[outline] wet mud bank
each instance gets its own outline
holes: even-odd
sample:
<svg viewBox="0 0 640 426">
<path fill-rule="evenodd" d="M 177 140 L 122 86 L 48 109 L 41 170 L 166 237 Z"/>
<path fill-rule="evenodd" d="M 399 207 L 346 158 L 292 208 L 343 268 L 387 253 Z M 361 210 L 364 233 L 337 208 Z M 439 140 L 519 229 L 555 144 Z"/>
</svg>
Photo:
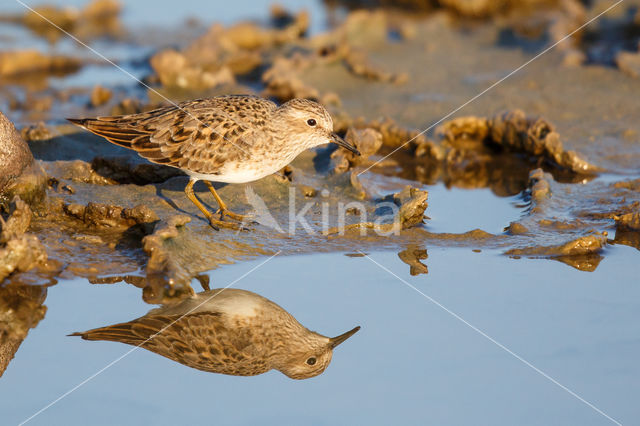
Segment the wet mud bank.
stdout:
<svg viewBox="0 0 640 426">
<path fill-rule="evenodd" d="M 542 38 L 554 41 L 600 9 L 568 1 L 532 13 L 506 5 L 495 10 L 487 3 L 475 11 L 462 6 L 463 2 L 440 2 L 421 16 L 410 16 L 394 10 L 354 11 L 326 33 L 308 36 L 309 15 L 276 9 L 269 24 L 213 25 L 199 37 L 183 41 L 179 47 L 158 48 L 143 62 L 144 80 L 152 89 L 108 87 L 97 81 L 63 88 L 48 83 L 57 75 L 73 82 L 74 73 L 92 65 L 71 55 L 68 62 L 29 61 L 43 65 L 28 71 L 38 76 L 39 84 L 11 77 L 0 88 L 7 100 L 0 107 L 22 127 L 22 136 L 3 117 L 1 147 L 9 147 L 1 159 L 0 192 L 4 204 L 0 256 L 5 282 L 58 278 L 85 277 L 96 283 L 127 281 L 143 289 L 143 297 L 149 302 L 170 301 L 193 293 L 190 283 L 203 272 L 253 257 L 331 251 L 356 252 L 377 249 L 397 250 L 416 274 L 429 271 L 419 262 L 427 245 L 501 249 L 507 256 L 554 258 L 583 271 L 594 270 L 611 244 L 625 244 L 640 249 L 637 176 L 640 162 L 639 81 L 621 66 L 571 58 L 588 57 L 597 33 L 607 27 L 594 27 L 588 40 L 578 39 L 543 56 L 502 82 L 502 78 L 534 56 L 529 48 Z M 247 185 L 219 185 L 217 190 L 232 210 L 254 215 L 242 231 L 213 231 L 182 191 L 187 179 L 178 169 L 149 164 L 132 153 L 62 122 L 65 116 L 92 116 L 145 111 L 170 101 L 232 93 L 254 93 L 283 102 L 298 96 L 318 100 L 330 109 L 337 132 L 364 154 L 360 157 L 332 146 L 303 154 L 281 173 Z M 464 233 L 434 232 L 429 228 L 429 186 L 442 182 L 449 188 L 490 188 L 496 197 L 519 196 L 519 211 L 500 234 L 487 233 L 481 217 Z M 94 38 L 83 28 L 100 13 L 86 9 L 73 16 L 59 10 L 46 11 L 75 33 Z M 119 9 L 97 1 L 105 8 L 110 24 L 102 30 L 116 40 L 128 40 L 118 21 Z M 204 186 L 196 185 L 196 193 L 214 212 L 217 207 Z M 52 37 L 34 26 L 33 17 L 16 19 L 41 37 Z M 25 68 L 3 70 L 8 77 L 28 72 Z M 543 37 L 526 25 L 536 21 Z M 607 26 L 621 17 L 614 13 Z"/>
</svg>

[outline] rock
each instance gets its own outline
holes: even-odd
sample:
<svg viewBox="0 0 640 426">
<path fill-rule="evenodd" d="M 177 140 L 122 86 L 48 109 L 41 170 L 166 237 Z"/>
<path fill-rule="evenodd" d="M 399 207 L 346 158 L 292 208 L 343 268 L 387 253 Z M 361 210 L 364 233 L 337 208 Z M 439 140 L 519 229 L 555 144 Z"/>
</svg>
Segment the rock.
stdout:
<svg viewBox="0 0 640 426">
<path fill-rule="evenodd" d="M 46 184 L 46 177 L 40 166 L 35 161 L 28 146 L 11 122 L 0 111 L 0 203 L 6 203 L 16 195 L 20 195 L 22 199 L 31 204 L 44 199 Z"/>
<path fill-rule="evenodd" d="M 34 159 L 28 146 L 14 126 L 5 115 L 0 112 L 0 194 L 5 189 L 11 180 L 19 176 L 25 168 L 33 163 Z"/>
</svg>

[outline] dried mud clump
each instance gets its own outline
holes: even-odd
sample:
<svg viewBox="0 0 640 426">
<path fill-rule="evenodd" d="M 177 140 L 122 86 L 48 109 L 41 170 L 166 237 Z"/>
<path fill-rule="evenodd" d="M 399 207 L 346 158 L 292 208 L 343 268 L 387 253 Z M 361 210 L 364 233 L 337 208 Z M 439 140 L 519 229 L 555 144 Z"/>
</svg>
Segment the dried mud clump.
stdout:
<svg viewBox="0 0 640 426">
<path fill-rule="evenodd" d="M 121 11 L 121 4 L 116 0 L 94 0 L 81 10 L 71 7 L 39 6 L 27 11 L 23 16 L 12 19 L 23 24 L 34 32 L 54 43 L 65 34 L 56 27 L 76 35 L 81 39 L 88 39 L 106 35 L 113 36 L 120 36 L 123 32 L 122 26 L 119 20 L 119 15 Z"/>
<path fill-rule="evenodd" d="M 404 73 L 394 73 L 383 70 L 371 63 L 367 55 L 363 50 L 352 48 L 345 54 L 344 61 L 348 70 L 355 75 L 371 80 L 396 84 L 403 84 L 407 82 L 409 78 L 408 74 Z"/>
<path fill-rule="evenodd" d="M 600 252 L 607 243 L 607 238 L 605 234 L 594 234 L 581 237 L 567 242 L 563 244 L 550 246 L 537 246 L 508 250 L 505 254 L 513 256 L 525 255 L 526 256 L 542 256 L 547 257 L 570 256 L 586 255 Z"/>
<path fill-rule="evenodd" d="M 425 211 L 428 205 L 427 200 L 429 192 L 408 186 L 406 186 L 402 191 L 393 195 L 393 200 L 400 208 L 397 218 L 401 225 L 402 229 L 407 229 L 423 223 Z"/>
<path fill-rule="evenodd" d="M 392 118 L 386 118 L 378 120 L 374 120 L 365 124 L 381 133 L 384 147 L 393 149 L 405 147 L 409 150 L 413 152 L 416 157 L 426 157 L 438 160 L 444 159 L 444 150 L 435 143 L 427 138 L 421 131 L 413 129 L 408 129 L 399 125 Z M 361 127 L 356 122 L 355 127 Z"/>
<path fill-rule="evenodd" d="M 169 297 L 175 297 L 176 293 L 193 294 L 193 290 L 189 284 L 192 275 L 185 269 L 167 246 L 174 239 L 179 236 L 181 226 L 182 227 L 191 220 L 188 216 L 180 215 L 175 215 L 166 220 L 161 221 L 156 227 L 152 235 L 146 236 L 143 240 L 143 248 L 149 257 L 146 273 L 149 289 L 155 293 Z"/>
<path fill-rule="evenodd" d="M 482 145 L 508 152 L 522 153 L 531 157 L 540 158 L 554 166 L 578 174 L 593 174 L 600 170 L 585 160 L 574 151 L 565 151 L 558 135 L 550 123 L 540 118 L 529 118 L 519 109 L 498 114 L 491 119 L 476 117 L 464 117 L 451 120 L 438 128 L 438 132 L 443 135 L 446 144 L 461 151 L 478 149 Z"/>
<path fill-rule="evenodd" d="M 116 185 L 118 182 L 96 172 L 91 164 L 81 160 L 76 160 L 74 161 L 58 161 L 45 164 L 46 170 L 49 175 L 55 176 L 57 180 L 64 179 L 84 183 L 96 185 Z"/>
<path fill-rule="evenodd" d="M 46 125 L 44 122 L 41 121 L 34 125 L 30 125 L 21 129 L 20 133 L 25 141 L 38 141 L 47 140 L 52 138 L 52 133 L 50 129 Z"/>
<path fill-rule="evenodd" d="M 207 67 L 200 64 L 192 64 L 186 55 L 174 50 L 165 50 L 153 56 L 151 60 L 151 66 L 158 76 L 162 85 L 168 88 L 186 88 L 194 90 L 200 90 L 212 88 L 220 85 L 231 84 L 235 84 L 235 79 L 233 73 L 229 67 L 225 66 L 219 67 L 215 66 Z"/>
<path fill-rule="evenodd" d="M 27 74 L 36 72 L 58 74 L 64 74 L 76 72 L 82 65 L 81 61 L 74 58 L 63 56 L 53 56 L 45 55 L 35 50 L 22 50 L 20 51 L 10 51 L 0 52 L 0 77 L 9 77 Z"/>
<path fill-rule="evenodd" d="M 304 71 L 313 65 L 313 62 L 307 57 L 297 52 L 289 58 L 285 57 L 277 57 L 270 68 L 265 71 L 262 76 L 262 80 L 266 87 L 261 95 L 276 98 L 282 103 L 294 98 L 318 99 L 320 97 L 318 90 L 304 83 L 300 76 L 302 75 Z"/>
<path fill-rule="evenodd" d="M 542 169 L 536 169 L 530 172 L 529 177 L 528 194 L 534 209 L 543 201 L 551 196 L 551 190 L 550 181 L 552 178 L 549 174 L 545 174 Z"/>
<path fill-rule="evenodd" d="M 25 272 L 39 266 L 44 265 L 47 259 L 47 254 L 44 248 L 36 236 L 26 233 L 31 221 L 32 211 L 26 203 L 16 196 L 11 203 L 9 216 L 6 219 L 0 216 L 0 283 L 11 274 L 15 272 Z"/>
<path fill-rule="evenodd" d="M 226 28 L 218 24 L 213 25 L 206 34 L 181 51 L 169 49 L 159 52 L 151 58 L 151 66 L 164 87 L 194 90 L 210 89 L 218 86 L 235 84 L 235 76 L 247 74 L 251 72 L 263 63 L 263 50 L 297 40 L 306 32 L 309 24 L 308 16 L 304 11 L 288 19 L 288 26 L 274 29 L 265 29 L 251 23 L 242 23 Z"/>
<path fill-rule="evenodd" d="M 513 15 L 520 16 L 533 15 L 546 10 L 550 11 L 557 10 L 562 11 L 574 7 L 574 3 L 581 6 L 576 0 L 568 0 L 564 1 L 558 0 L 404 0 L 400 1 L 394 0 L 325 0 L 329 3 L 339 3 L 351 9 L 357 9 L 369 7 L 383 7 L 425 13 L 445 10 L 455 16 L 477 19 L 485 19 L 500 16 L 508 16 Z"/>
<path fill-rule="evenodd" d="M 616 222 L 617 229 L 625 231 L 640 231 L 640 213 L 637 212 L 633 213 L 629 213 L 614 217 Z"/>
<path fill-rule="evenodd" d="M 92 89 L 90 97 L 90 105 L 93 107 L 97 107 L 105 104 L 111 99 L 112 95 L 112 91 L 102 86 L 98 85 Z"/>
<path fill-rule="evenodd" d="M 381 133 L 374 129 L 370 128 L 361 129 L 349 128 L 345 136 L 345 140 L 355 146 L 359 151 L 361 155 L 359 156 L 341 147 L 334 151 L 331 156 L 335 163 L 334 173 L 342 173 L 357 165 L 364 163 L 368 157 L 374 154 L 379 150 L 383 143 L 383 138 Z"/>
<path fill-rule="evenodd" d="M 262 94 L 268 97 L 274 97 L 283 102 L 296 97 L 325 100 L 318 90 L 304 82 L 303 75 L 308 69 L 339 64 L 356 76 L 372 80 L 396 84 L 405 83 L 408 79 L 407 73 L 396 73 L 384 70 L 379 65 L 372 63 L 365 50 L 372 46 L 386 42 L 390 28 L 385 11 L 370 12 L 362 10 L 348 14 L 346 21 L 332 31 L 316 36 L 301 43 L 301 47 L 288 56 L 276 56 L 271 65 L 262 75 L 262 80 L 266 87 Z"/>
<path fill-rule="evenodd" d="M 142 205 L 135 206 L 134 208 L 124 208 L 117 206 L 90 202 L 85 206 L 78 204 L 70 204 L 64 205 L 63 209 L 66 214 L 80 220 L 86 225 L 90 227 L 108 229 L 116 229 L 129 228 L 137 225 L 142 226 L 146 233 L 150 233 L 154 225 L 159 219 L 155 212 L 146 206 Z"/>
<path fill-rule="evenodd" d="M 368 229 L 374 230 L 381 235 L 388 235 L 418 226 L 423 223 L 425 211 L 428 206 L 427 200 L 428 196 L 428 191 L 408 186 L 382 201 L 390 201 L 397 205 L 399 208 L 393 219 L 393 223 L 367 222 L 363 222 L 347 225 L 343 227 L 337 227 L 331 228 L 324 233 L 327 235 L 344 234 L 345 232 L 360 231 L 360 235 L 364 235 Z"/>
</svg>

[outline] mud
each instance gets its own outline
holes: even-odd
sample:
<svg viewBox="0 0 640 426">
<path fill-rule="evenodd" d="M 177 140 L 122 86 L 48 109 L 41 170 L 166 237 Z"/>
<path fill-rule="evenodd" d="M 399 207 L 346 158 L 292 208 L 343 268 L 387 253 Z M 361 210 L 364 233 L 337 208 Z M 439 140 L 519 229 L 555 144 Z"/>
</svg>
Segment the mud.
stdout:
<svg viewBox="0 0 640 426">
<path fill-rule="evenodd" d="M 46 265 L 47 255 L 45 248 L 34 234 L 26 233 L 31 221 L 32 212 L 28 205 L 17 196 L 16 196 L 9 207 L 10 209 L 6 220 L 0 215 L 0 224 L 2 227 L 0 234 L 0 282 L 9 276 L 14 273 L 26 272 L 38 267 Z"/>
<path fill-rule="evenodd" d="M 318 99 L 329 107 L 337 130 L 364 154 L 360 157 L 330 147 L 303 154 L 281 174 L 247 185 L 223 185 L 218 190 L 233 211 L 257 213 L 256 222 L 245 224 L 249 232 L 211 231 L 198 209 L 183 195 L 186 179 L 180 170 L 149 164 L 129 152 L 57 122 L 59 109 L 72 103 L 75 115 L 119 114 L 146 111 L 165 100 L 151 91 L 146 100 L 133 89 L 127 94 L 96 81 L 74 93 L 26 85 L 30 98 L 41 100 L 44 125 L 27 122 L 22 130 L 37 160 L 31 167 L 45 169 L 48 198 L 35 207 L 27 232 L 37 234 L 50 259 L 61 265 L 61 277 L 84 276 L 95 282 L 125 281 L 142 288 L 145 300 L 165 302 L 191 293 L 191 279 L 219 266 L 259 256 L 341 250 L 352 251 L 393 248 L 411 268 L 411 273 L 426 273 L 424 246 L 453 245 L 500 249 L 507 255 L 552 258 L 583 270 L 593 270 L 605 253 L 605 244 L 627 244 L 638 248 L 637 166 L 639 162 L 636 81 L 613 67 L 587 66 L 592 38 L 573 40 L 567 48 L 551 51 L 452 116 L 451 112 L 527 60 L 540 37 L 555 41 L 593 11 L 575 2 L 440 2 L 422 18 L 385 11 L 356 11 L 326 33 L 308 36 L 309 15 L 274 8 L 270 24 L 212 25 L 203 35 L 171 49 L 158 49 L 144 65 L 150 67 L 146 80 L 165 96 L 175 100 L 226 93 L 259 93 L 283 102 L 294 97 Z M 496 196 L 518 197 L 521 215 L 506 221 L 504 234 L 484 232 L 481 221 L 464 233 L 433 232 L 426 217 L 428 191 L 419 184 L 433 185 L 442 181 L 449 187 L 491 189 Z M 60 10 L 46 12 L 75 33 L 98 14 Z M 291 223 L 291 195 L 295 199 L 294 213 L 310 202 L 304 218 L 308 224 Z M 74 66 L 38 66 L 44 74 L 73 72 Z M 18 97 L 12 112 L 23 120 L 30 107 Z M 214 211 L 217 207 L 203 187 L 197 186 L 198 195 Z M 105 16 L 117 20 L 119 9 L 104 1 Z M 394 218 L 378 205 L 389 202 L 399 209 Z M 469 24 L 460 16 L 486 19 Z M 343 205 L 344 228 L 337 223 Z M 331 213 L 328 220 L 321 218 L 325 208 Z"/>
</svg>

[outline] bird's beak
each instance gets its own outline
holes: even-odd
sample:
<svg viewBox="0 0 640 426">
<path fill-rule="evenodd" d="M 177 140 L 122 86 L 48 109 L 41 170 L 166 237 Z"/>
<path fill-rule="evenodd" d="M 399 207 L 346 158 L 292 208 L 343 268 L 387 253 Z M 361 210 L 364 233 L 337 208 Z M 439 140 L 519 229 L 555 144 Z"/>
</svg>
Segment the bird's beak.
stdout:
<svg viewBox="0 0 640 426">
<path fill-rule="evenodd" d="M 334 143 L 354 153 L 359 156 L 362 154 L 357 150 L 357 148 L 356 147 L 350 144 L 343 139 L 335 133 L 331 133 L 330 138 L 332 143 Z"/>
<path fill-rule="evenodd" d="M 358 326 L 353 329 L 345 333 L 335 337 L 331 338 L 330 339 L 329 345 L 331 349 L 333 349 L 337 346 L 342 343 L 354 334 L 360 329 L 360 326 Z"/>
</svg>

